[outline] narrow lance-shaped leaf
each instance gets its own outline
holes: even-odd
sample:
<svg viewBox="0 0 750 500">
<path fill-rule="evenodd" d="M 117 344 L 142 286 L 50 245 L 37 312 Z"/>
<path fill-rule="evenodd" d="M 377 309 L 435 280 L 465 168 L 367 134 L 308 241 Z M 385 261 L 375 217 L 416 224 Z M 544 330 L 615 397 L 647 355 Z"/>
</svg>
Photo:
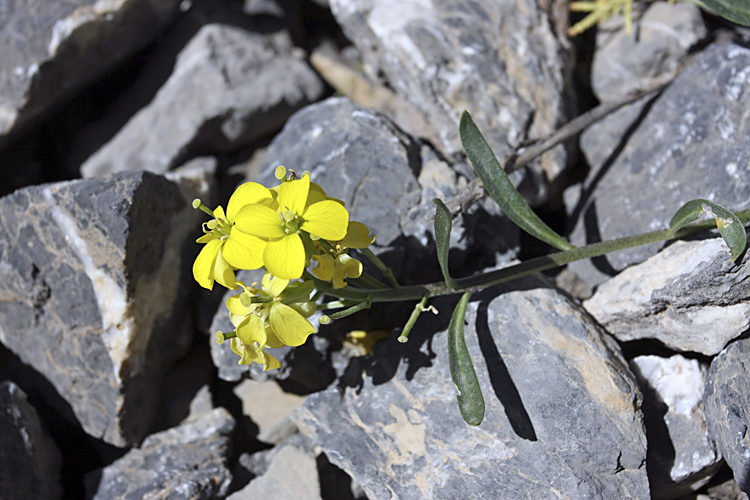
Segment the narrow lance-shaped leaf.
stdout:
<svg viewBox="0 0 750 500">
<path fill-rule="evenodd" d="M 479 425 L 483 420 L 485 409 L 485 404 L 474 366 L 467 348 L 464 335 L 464 323 L 470 292 L 465 292 L 457 304 L 449 324 L 448 335 L 448 345 L 450 372 L 454 383 L 458 391 L 457 400 L 462 417 L 469 425 Z"/>
<path fill-rule="evenodd" d="M 723 17 L 741 25 L 750 26 L 750 3 L 746 0 L 699 0 L 698 4 L 702 4 Z"/>
<path fill-rule="evenodd" d="M 463 146 L 476 172 L 488 193 L 510 219 L 523 230 L 537 238 L 560 250 L 569 250 L 575 247 L 547 226 L 531 209 L 512 183 L 483 136 L 467 111 L 463 111 L 460 122 L 460 134 Z"/>
<path fill-rule="evenodd" d="M 432 200 L 436 205 L 436 212 L 434 220 L 434 227 L 436 242 L 438 260 L 447 286 L 451 288 L 455 288 L 455 282 L 449 272 L 448 262 L 450 242 L 450 237 L 452 226 L 452 217 L 450 211 L 440 199 L 436 198 Z"/>
<path fill-rule="evenodd" d="M 736 215 L 724 207 L 714 202 L 703 199 L 696 199 L 688 202 L 681 207 L 675 214 L 670 222 L 670 231 L 675 232 L 686 225 L 698 220 L 704 213 L 714 217 L 720 233 L 730 250 L 731 254 L 731 259 L 733 262 L 744 252 L 747 241 L 746 231 L 742 222 Z"/>
</svg>

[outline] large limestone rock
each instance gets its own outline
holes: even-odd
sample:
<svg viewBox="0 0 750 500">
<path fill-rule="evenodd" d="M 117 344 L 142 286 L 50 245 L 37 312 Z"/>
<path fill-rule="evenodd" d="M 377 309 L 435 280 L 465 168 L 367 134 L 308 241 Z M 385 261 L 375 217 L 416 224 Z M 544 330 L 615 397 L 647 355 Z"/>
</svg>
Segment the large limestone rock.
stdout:
<svg viewBox="0 0 750 500">
<path fill-rule="evenodd" d="M 185 351 L 190 342 L 189 317 L 184 314 L 187 288 L 182 281 L 185 258 L 182 254 L 185 239 L 194 229 L 194 212 L 177 184 L 158 176 L 144 172 L 120 174 L 103 180 L 75 181 L 24 188 L 0 200 L 0 269 L 4 278 L 0 282 L 0 341 L 29 365 L 45 376 L 73 411 L 85 432 L 119 447 L 140 442 L 149 427 L 160 388 L 158 382 L 164 370 Z"/>
<path fill-rule="evenodd" d="M 150 43 L 179 11 L 180 0 L 70 0 L 62 2 L 55 0 L 36 0 L 14 1 L 4 1 L 0 7 L 0 144 L 8 134 L 20 129 L 59 104 L 72 94 L 112 69 L 130 55 Z"/>
<path fill-rule="evenodd" d="M 486 403 L 485 421 L 475 428 L 463 422 L 456 404 L 456 390 L 449 373 L 445 332 L 430 334 L 445 328 L 454 300 L 434 302 L 441 316 L 420 319 L 407 344 L 399 344 L 394 337 L 377 346 L 375 354 L 349 366 L 348 377 L 326 391 L 310 395 L 297 417 L 301 430 L 311 436 L 333 462 L 360 483 L 370 499 L 409 498 L 485 498 L 508 499 L 569 498 L 649 498 L 646 474 L 646 441 L 640 409 L 641 395 L 617 345 L 579 309 L 555 290 L 541 288 L 487 296 L 469 304 L 466 329 L 467 345 L 473 358 Z"/>
</svg>

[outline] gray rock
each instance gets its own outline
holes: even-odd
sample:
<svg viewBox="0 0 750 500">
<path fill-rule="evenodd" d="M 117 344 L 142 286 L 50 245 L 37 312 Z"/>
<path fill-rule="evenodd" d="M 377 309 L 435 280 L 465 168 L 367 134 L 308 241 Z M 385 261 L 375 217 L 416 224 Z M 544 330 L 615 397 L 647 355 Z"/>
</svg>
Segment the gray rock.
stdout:
<svg viewBox="0 0 750 500">
<path fill-rule="evenodd" d="M 747 123 L 743 96 L 750 91 L 748 72 L 750 65 L 750 49 L 728 43 L 708 47 L 684 70 L 653 104 L 635 130 L 624 138 L 618 155 L 609 161 L 606 168 L 599 172 L 584 206 L 579 207 L 571 237 L 575 245 L 665 228 L 673 215 L 686 202 L 697 197 L 713 200 L 735 211 L 750 207 L 750 152 L 746 149 Z M 610 254 L 591 261 L 597 269 L 611 276 L 631 264 L 642 261 L 656 253 L 662 244 L 657 243 Z M 571 264 L 570 268 L 592 285 L 602 283 L 605 274 L 592 275 L 589 261 Z"/>
<path fill-rule="evenodd" d="M 750 493 L 750 445 L 748 441 L 748 429 L 750 425 L 750 374 L 748 370 L 747 360 L 750 353 L 750 340 L 744 338 L 731 344 L 712 361 L 708 376 L 704 397 L 704 408 L 709 435 L 714 439 L 726 462 L 730 466 L 739 487 L 744 493 Z"/>
<path fill-rule="evenodd" d="M 207 415 L 193 422 L 152 435 L 145 439 L 140 447 L 133 449 L 110 465 L 86 476 L 86 497 L 94 500 L 159 498 L 172 500 L 224 498 L 232 479 L 227 463 L 231 452 L 231 436 L 236 422 L 224 408 L 217 408 Z"/>
<path fill-rule="evenodd" d="M 456 404 L 456 390 L 449 373 L 445 332 L 429 334 L 445 328 L 454 300 L 435 301 L 441 316 L 420 319 L 407 344 L 398 344 L 394 338 L 377 346 L 373 359 L 358 372 L 361 379 L 309 396 L 298 414 L 299 429 L 311 436 L 331 460 L 361 484 L 370 499 L 407 498 L 494 498 L 498 499 L 583 498 L 649 498 L 645 464 L 646 442 L 640 409 L 640 392 L 615 342 L 565 297 L 552 289 L 534 289 L 487 296 L 480 303 L 470 302 L 467 316 L 466 338 L 486 400 L 486 412 L 483 423 L 475 428 L 463 422 Z"/>
<path fill-rule="evenodd" d="M 61 497 L 60 477 L 61 457 L 57 446 L 44 429 L 35 408 L 31 406 L 22 390 L 12 382 L 7 381 L 0 384 L 0 459 L 0 483 L 3 489 L 3 498 L 7 500 L 23 500 L 34 498 L 55 500 Z"/>
<path fill-rule="evenodd" d="M 203 26 L 178 55 L 172 74 L 160 89 L 150 104 L 135 114 L 113 139 L 90 157 L 81 167 L 83 177 L 95 177 L 126 170 L 146 170 L 162 173 L 182 163 L 194 151 L 209 148 L 215 151 L 231 151 L 278 129 L 293 112 L 320 97 L 323 90 L 322 82 L 293 48 L 289 33 L 283 30 L 273 33 L 252 32 L 227 24 L 210 24 Z"/>
<path fill-rule="evenodd" d="M 190 319 L 184 312 L 188 287 L 182 282 L 184 263 L 190 257 L 182 255 L 185 240 L 197 226 L 194 211 L 177 185 L 161 177 L 144 172 L 120 174 L 104 180 L 75 181 L 24 188 L 0 200 L 0 269 L 4 279 L 0 283 L 0 341 L 29 365 L 47 377 L 88 434 L 118 446 L 140 442 L 151 423 L 162 374 L 174 360 L 183 355 L 191 341 Z"/>
<path fill-rule="evenodd" d="M 249 500 L 259 498 L 275 498 L 279 500 L 317 500 L 321 499 L 318 471 L 315 457 L 293 445 L 287 445 L 280 448 L 271 460 L 267 470 L 263 475 L 254 479 L 245 487 L 229 496 L 226 500 Z M 290 480 L 290 471 L 294 471 L 294 480 Z"/>
<path fill-rule="evenodd" d="M 643 409 L 648 437 L 647 467 L 652 499 L 670 499 L 682 497 L 699 489 L 707 483 L 723 463 L 722 458 L 713 440 L 708 436 L 702 403 L 707 372 L 707 368 L 696 360 L 687 359 L 680 355 L 665 358 L 650 355 L 633 358 L 630 363 L 644 394 Z"/>
<path fill-rule="evenodd" d="M 750 304 L 746 300 L 750 291 L 748 256 L 744 257 L 741 263 L 732 263 L 728 249 L 721 238 L 689 242 L 679 241 L 642 263 L 631 267 L 601 285 L 591 299 L 584 302 L 584 307 L 611 333 L 622 341 L 646 338 L 656 339 L 673 349 L 713 355 L 721 351 L 727 342 L 742 334 L 750 325 Z"/>
<path fill-rule="evenodd" d="M 498 157 L 502 158 L 527 139 L 547 135 L 568 118 L 570 100 L 563 97 L 570 60 L 567 39 L 553 31 L 549 16 L 535 0 L 519 0 L 508 2 L 474 2 L 466 0 L 436 1 L 417 1 L 332 0 L 331 9 L 348 38 L 358 47 L 371 74 L 383 74 L 391 87 L 423 112 L 441 140 L 440 147 L 450 155 L 462 152 L 458 129 L 459 116 L 465 109 L 469 111 Z M 542 156 L 541 166 L 549 179 L 555 179 L 565 166 L 566 156 L 562 146 Z"/>
<path fill-rule="evenodd" d="M 25 1 L 4 1 L 0 9 L 0 141 L 11 132 L 18 130 L 63 101 L 73 93 L 110 71 L 126 58 L 152 41 L 179 11 L 180 0 L 144 0 L 107 2 L 90 0 L 72 0 L 61 2 L 54 0 L 29 0 Z"/>
<path fill-rule="evenodd" d="M 601 101 L 609 101 L 618 99 L 640 88 L 646 88 L 662 75 L 676 70 L 681 61 L 692 47 L 706 36 L 707 32 L 698 6 L 685 3 L 671 5 L 663 2 L 658 2 L 650 5 L 638 21 L 634 23 L 635 34 L 629 34 L 624 31 L 621 18 L 618 22 L 620 28 L 613 34 L 601 29 L 597 33 L 597 47 L 593 59 L 591 81 L 594 92 Z"/>
</svg>

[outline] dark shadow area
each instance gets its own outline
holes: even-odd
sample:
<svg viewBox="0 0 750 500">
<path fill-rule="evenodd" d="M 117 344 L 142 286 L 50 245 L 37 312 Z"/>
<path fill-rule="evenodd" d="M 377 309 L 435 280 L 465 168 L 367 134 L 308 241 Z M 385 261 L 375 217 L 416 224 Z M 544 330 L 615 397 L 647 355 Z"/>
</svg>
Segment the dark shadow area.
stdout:
<svg viewBox="0 0 750 500">
<path fill-rule="evenodd" d="M 366 496 L 355 496 L 352 486 L 352 479 L 347 473 L 329 461 L 325 453 L 320 453 L 316 458 L 320 488 L 320 493 L 322 500 L 366 500 Z"/>
<path fill-rule="evenodd" d="M 24 363 L 13 353 L 0 344 L 0 381 L 10 380 L 20 387 L 28 397 L 28 401 L 36 410 L 46 430 L 57 445 L 62 455 L 62 468 L 60 474 L 60 479 L 63 490 L 63 498 L 85 498 L 84 476 L 111 463 L 125 454 L 129 449 L 115 447 L 88 435 L 79 424 L 70 405 L 63 399 L 45 376 Z"/>
<path fill-rule="evenodd" d="M 586 238 L 586 244 L 596 243 L 602 241 L 601 235 L 599 231 L 599 226 L 595 203 L 591 203 L 586 209 L 584 217 L 584 223 Z M 611 277 L 619 272 L 611 265 L 606 254 L 589 259 L 597 270 Z"/>
<path fill-rule="evenodd" d="M 519 437 L 531 441 L 536 441 L 537 437 L 530 416 L 526 410 L 517 388 L 496 346 L 489 327 L 488 312 L 489 298 L 480 302 L 477 312 L 476 331 L 481 351 L 485 359 L 491 384 L 495 394 L 503 406 L 506 415 L 514 431 Z"/>
</svg>

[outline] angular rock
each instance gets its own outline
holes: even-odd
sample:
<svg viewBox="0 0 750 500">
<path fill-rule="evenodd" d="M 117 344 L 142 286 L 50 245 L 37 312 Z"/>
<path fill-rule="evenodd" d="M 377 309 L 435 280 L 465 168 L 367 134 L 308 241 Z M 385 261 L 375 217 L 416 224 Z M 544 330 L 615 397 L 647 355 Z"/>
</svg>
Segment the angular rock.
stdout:
<svg viewBox="0 0 750 500">
<path fill-rule="evenodd" d="M 321 500 L 317 466 L 315 458 L 304 451 L 292 445 L 282 446 L 272 458 L 267 470 L 262 476 L 256 478 L 241 490 L 230 495 L 226 500 L 248 500 L 260 498 L 275 498 L 281 500 Z M 289 477 L 290 471 L 294 471 L 294 480 L 290 481 Z"/>
<path fill-rule="evenodd" d="M 355 105 L 343 98 L 333 98 L 307 107 L 294 115 L 269 147 L 264 157 L 259 182 L 268 186 L 279 184 L 273 173 L 279 164 L 298 173 L 310 171 L 312 180 L 322 186 L 329 195 L 345 201 L 351 219 L 363 222 L 376 237 L 373 251 L 379 254 L 399 277 L 403 277 L 411 283 L 442 280 L 435 255 L 433 227 L 435 208 L 432 198 L 450 199 L 470 179 L 464 165 L 452 166 L 443 161 L 428 147 L 420 147 L 417 141 L 401 131 L 379 112 Z M 492 201 L 488 200 L 465 213 L 454 221 L 451 237 L 451 269 L 459 276 L 507 262 L 514 257 L 518 247 L 518 228 L 502 215 Z M 301 348 L 291 350 L 289 356 L 299 356 L 293 372 L 262 372 L 260 367 L 250 368 L 253 378 L 274 377 L 283 379 L 291 377 L 310 388 L 322 389 L 335 378 L 327 352 L 328 341 L 314 340 Z M 212 340 L 212 355 L 222 379 L 236 381 L 249 369 L 236 365 L 239 358 L 225 345 L 218 345 Z M 211 328 L 212 332 L 233 330 L 224 307 L 220 307 Z M 260 281 L 262 273 L 249 273 L 246 282 Z M 377 315 L 389 315 L 376 307 Z M 367 329 L 361 323 L 356 329 Z M 278 360 L 287 354 L 281 351 Z"/>
<path fill-rule="evenodd" d="M 200 29 L 179 54 L 171 75 L 148 106 L 136 113 L 112 140 L 86 160 L 80 169 L 83 177 L 95 177 L 126 170 L 145 170 L 162 173 L 180 164 L 196 152 L 208 149 L 213 152 L 232 151 L 279 128 L 293 112 L 320 97 L 323 90 L 323 83 L 293 48 L 290 35 L 283 30 L 275 33 L 252 32 L 227 24 L 208 24 Z"/>
<path fill-rule="evenodd" d="M 331 9 L 344 32 L 360 51 L 371 75 L 383 74 L 392 88 L 423 112 L 441 140 L 440 147 L 450 155 L 463 152 L 457 128 L 460 115 L 465 109 L 469 111 L 498 157 L 502 158 L 527 139 L 547 135 L 568 118 L 570 100 L 564 96 L 569 70 L 569 47 L 565 36 L 554 32 L 549 16 L 535 0 L 481 3 L 464 0 L 438 1 L 417 1 L 332 0 Z M 555 179 L 566 164 L 564 148 L 559 147 L 541 158 L 541 166 L 549 179 Z"/>
<path fill-rule="evenodd" d="M 61 458 L 58 447 L 45 430 L 34 407 L 30 405 L 23 391 L 12 382 L 7 381 L 0 384 L 0 459 L 0 483 L 3 489 L 3 498 L 9 500 L 24 500 L 32 498 L 47 499 L 51 500 L 61 498 L 60 476 Z"/>
<path fill-rule="evenodd" d="M 671 5 L 663 2 L 658 2 L 650 5 L 634 26 L 635 34 L 627 34 L 623 28 L 622 19 L 618 19 L 619 30 L 611 34 L 603 30 L 597 31 L 597 46 L 594 56 L 591 71 L 592 88 L 600 101 L 612 101 L 623 97 L 635 90 L 646 88 L 662 75 L 676 70 L 681 61 L 692 47 L 706 36 L 707 31 L 698 6 L 685 3 Z"/>
<path fill-rule="evenodd" d="M 182 282 L 184 266 L 183 243 L 197 224 L 193 211 L 178 185 L 152 173 L 125 173 L 101 180 L 75 181 L 24 188 L 0 200 L 0 268 L 3 278 L 0 282 L 0 341 L 29 365 L 47 377 L 88 434 L 118 446 L 137 443 L 144 437 L 153 416 L 162 374 L 186 350 L 191 341 L 190 319 L 184 312 L 188 287 Z"/>
<path fill-rule="evenodd" d="M 746 494 L 750 493 L 750 446 L 747 429 L 750 428 L 750 372 L 747 361 L 750 351 L 750 339 L 744 338 L 731 344 L 712 361 L 708 376 L 704 397 L 704 408 L 709 435 L 714 439 L 726 462 L 732 470 L 739 487 Z"/>
<path fill-rule="evenodd" d="M 63 101 L 73 93 L 110 71 L 126 58 L 152 41 L 179 11 L 180 0 L 151 0 L 117 1 L 73 0 L 62 2 L 55 0 L 31 0 L 23 2 L 4 1 L 0 13 L 0 142 L 10 133 L 19 129 Z"/>
<path fill-rule="evenodd" d="M 133 449 L 109 466 L 86 476 L 86 495 L 93 500 L 158 498 L 175 500 L 188 498 L 195 499 L 224 498 L 232 479 L 227 465 L 231 451 L 231 435 L 235 426 L 235 419 L 223 408 L 217 408 L 205 416 L 191 423 L 152 435 L 145 439 L 140 447 Z"/>
<path fill-rule="evenodd" d="M 630 363 L 644 394 L 643 410 L 648 437 L 648 447 L 647 466 L 652 499 L 670 499 L 682 497 L 697 490 L 707 483 L 723 463 L 715 442 L 708 436 L 703 409 L 703 398 L 707 369 L 696 360 L 689 360 L 680 355 L 675 355 L 669 358 L 648 355 L 635 357 Z"/>
<path fill-rule="evenodd" d="M 672 349 L 714 355 L 721 351 L 728 342 L 745 332 L 750 326 L 750 304 L 746 300 L 750 291 L 750 267 L 747 254 L 739 263 L 732 263 L 728 249 L 721 238 L 689 242 L 679 241 L 642 263 L 631 267 L 601 285 L 592 297 L 584 302 L 584 307 L 612 334 L 622 341 L 647 338 L 658 340 Z"/>
<path fill-rule="evenodd" d="M 589 188 L 591 193 L 578 208 L 571 239 L 575 245 L 665 228 L 676 211 L 687 201 L 697 198 L 710 199 L 735 211 L 750 207 L 750 155 L 745 142 L 749 122 L 745 118 L 747 111 L 744 96 L 750 92 L 750 49 L 730 43 L 712 45 L 699 54 L 650 107 L 633 132 L 625 135 L 616 156 L 610 159 Z M 656 243 L 610 254 L 605 257 L 570 264 L 570 268 L 593 286 L 631 264 L 641 262 L 658 251 L 662 244 Z"/>
<path fill-rule="evenodd" d="M 346 381 L 317 394 L 309 395 L 297 418 L 301 430 L 312 437 L 330 459 L 360 483 L 370 499 L 405 498 L 649 498 L 645 464 L 646 442 L 640 409 L 640 392 L 615 342 L 561 294 L 551 289 L 533 289 L 486 296 L 480 303 L 470 302 L 466 322 L 466 339 L 485 398 L 486 410 L 483 422 L 475 428 L 464 423 L 456 404 L 456 389 L 450 377 L 445 332 L 430 334 L 445 328 L 453 300 L 436 303 L 441 316 L 421 319 L 406 345 L 393 338 L 376 346 L 374 357 L 357 371 L 363 379 Z"/>
</svg>

